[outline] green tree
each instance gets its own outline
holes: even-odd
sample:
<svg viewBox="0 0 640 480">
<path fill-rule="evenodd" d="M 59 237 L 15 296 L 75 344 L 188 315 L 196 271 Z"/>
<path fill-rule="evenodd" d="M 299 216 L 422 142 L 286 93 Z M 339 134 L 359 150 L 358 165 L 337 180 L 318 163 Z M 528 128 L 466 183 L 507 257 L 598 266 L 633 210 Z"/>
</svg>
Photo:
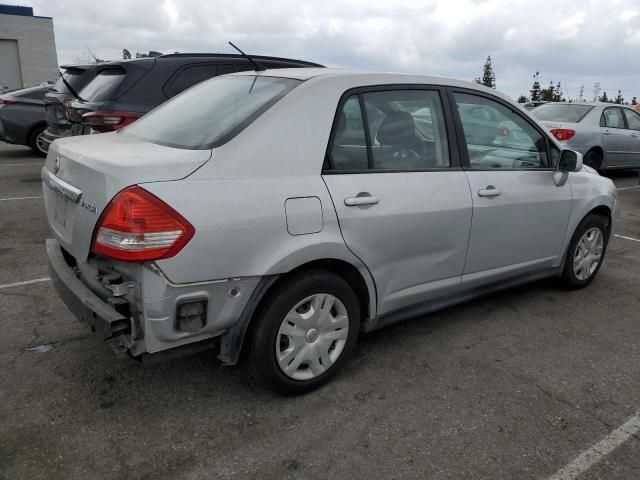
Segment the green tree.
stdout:
<svg viewBox="0 0 640 480">
<path fill-rule="evenodd" d="M 496 88 L 496 81 L 494 72 L 493 72 L 491 56 L 488 56 L 486 60 L 485 64 L 483 68 L 483 73 L 482 78 L 478 77 L 474 79 L 475 82 L 494 89 Z"/>
<path fill-rule="evenodd" d="M 533 75 L 534 81 L 532 87 L 530 91 L 530 100 L 532 101 L 536 101 L 540 100 L 540 95 L 541 91 L 540 84 L 538 79 L 539 75 L 539 72 L 537 72 Z"/>
<path fill-rule="evenodd" d="M 540 91 L 540 100 L 549 102 L 554 101 L 555 97 L 556 94 L 554 84 L 553 86 L 553 81 L 551 81 L 548 87 Z"/>
<path fill-rule="evenodd" d="M 624 99 L 621 93 L 621 90 L 618 90 L 618 93 L 615 99 L 614 98 L 614 103 L 619 104 L 624 104 Z"/>
<path fill-rule="evenodd" d="M 518 99 L 518 103 L 526 103 L 528 101 L 526 96 L 522 94 L 521 94 Z"/>
<path fill-rule="evenodd" d="M 560 102 L 565 100 L 562 97 L 563 92 L 562 91 L 561 82 L 558 82 L 555 88 L 555 90 L 553 94 L 553 101 L 556 102 Z"/>
</svg>

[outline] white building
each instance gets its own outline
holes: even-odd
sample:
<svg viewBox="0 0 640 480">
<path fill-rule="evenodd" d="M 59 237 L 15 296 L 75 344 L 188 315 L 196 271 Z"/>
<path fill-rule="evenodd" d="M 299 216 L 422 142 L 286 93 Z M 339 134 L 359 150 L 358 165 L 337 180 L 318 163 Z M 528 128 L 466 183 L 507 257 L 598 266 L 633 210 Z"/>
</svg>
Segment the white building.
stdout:
<svg viewBox="0 0 640 480">
<path fill-rule="evenodd" d="M 5 87 L 11 89 L 33 86 L 48 81 L 54 81 L 59 77 L 54 33 L 53 28 L 53 21 L 51 17 L 34 16 L 33 8 L 0 4 L 0 91 Z"/>
</svg>

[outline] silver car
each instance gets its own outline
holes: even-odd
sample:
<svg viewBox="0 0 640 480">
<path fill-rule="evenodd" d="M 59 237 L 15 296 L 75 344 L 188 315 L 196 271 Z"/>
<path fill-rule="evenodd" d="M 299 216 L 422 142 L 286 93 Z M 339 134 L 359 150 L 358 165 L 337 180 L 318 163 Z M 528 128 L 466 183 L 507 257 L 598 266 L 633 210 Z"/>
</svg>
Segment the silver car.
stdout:
<svg viewBox="0 0 640 480">
<path fill-rule="evenodd" d="M 255 377 L 280 393 L 297 394 L 313 390 L 333 377 L 351 355 L 360 332 L 367 332 L 501 289 L 547 277 L 556 277 L 568 288 L 585 287 L 599 271 L 618 211 L 615 185 L 582 164 L 582 155 L 563 148 L 538 122 L 504 96 L 476 84 L 434 77 L 312 68 L 247 72 L 215 78 L 193 87 L 119 132 L 57 140 L 52 146 L 42 172 L 46 210 L 54 237 L 46 242 L 53 283 L 71 311 L 116 348 L 144 361 L 214 348 L 222 362 L 236 364 L 242 353 Z M 458 110 L 483 109 L 497 121 L 490 135 L 476 117 L 460 116 Z"/>
<path fill-rule="evenodd" d="M 611 169 L 640 168 L 640 114 L 628 106 L 605 103 L 548 103 L 532 110 L 531 113 L 547 127 L 564 148 L 570 148 L 583 154 L 585 164 L 599 171 Z"/>
</svg>

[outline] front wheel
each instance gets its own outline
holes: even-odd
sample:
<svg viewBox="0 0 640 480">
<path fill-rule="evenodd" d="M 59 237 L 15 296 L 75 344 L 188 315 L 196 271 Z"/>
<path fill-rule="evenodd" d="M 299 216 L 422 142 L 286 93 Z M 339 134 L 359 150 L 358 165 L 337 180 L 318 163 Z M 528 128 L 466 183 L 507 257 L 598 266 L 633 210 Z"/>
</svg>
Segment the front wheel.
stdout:
<svg viewBox="0 0 640 480">
<path fill-rule="evenodd" d="M 248 359 L 250 372 L 257 380 L 278 393 L 293 395 L 305 393 L 320 387 L 332 378 L 346 361 L 354 349 L 360 324 L 360 311 L 358 299 L 350 285 L 342 278 L 328 271 L 314 271 L 300 274 L 286 280 L 271 293 L 267 303 L 252 323 L 252 329 L 248 342 Z"/>
<path fill-rule="evenodd" d="M 591 214 L 584 218 L 574 233 L 568 249 L 562 275 L 562 285 L 571 289 L 583 288 L 591 282 L 599 270 L 603 262 L 609 237 L 609 230 L 608 219 L 601 215 Z"/>
</svg>

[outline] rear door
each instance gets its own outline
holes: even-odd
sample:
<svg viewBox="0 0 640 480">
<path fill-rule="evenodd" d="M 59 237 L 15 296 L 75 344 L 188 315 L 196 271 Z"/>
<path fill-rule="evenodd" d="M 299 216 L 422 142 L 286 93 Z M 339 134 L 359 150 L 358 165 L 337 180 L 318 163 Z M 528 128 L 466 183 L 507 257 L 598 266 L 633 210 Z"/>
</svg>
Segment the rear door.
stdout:
<svg viewBox="0 0 640 480">
<path fill-rule="evenodd" d="M 488 110 L 500 120 L 498 129 L 490 136 L 476 134 L 477 123 L 468 121 L 463 114 L 457 117 L 462 159 L 470 185 L 473 202 L 473 218 L 466 264 L 464 270 L 463 283 L 468 288 L 517 275 L 551 267 L 559 262 L 572 203 L 571 189 L 568 182 L 558 187 L 554 180 L 554 163 L 559 157 L 559 151 L 547 138 L 545 134 L 518 109 L 489 94 L 455 89 L 450 94 L 455 111 L 479 108 Z"/>
<path fill-rule="evenodd" d="M 468 182 L 460 167 L 457 149 L 447 133 L 449 111 L 443 108 L 442 91 L 436 88 L 378 88 L 353 91 L 343 97 L 334 124 L 323 175 L 335 206 L 343 236 L 348 248 L 366 264 L 375 279 L 378 298 L 378 313 L 382 314 L 458 290 L 467 249 L 472 207 Z"/>
<path fill-rule="evenodd" d="M 628 155 L 625 161 L 625 165 L 637 167 L 640 166 L 640 114 L 629 108 L 622 109 L 626 120 L 627 132 L 629 136 Z"/>
<path fill-rule="evenodd" d="M 603 110 L 600 123 L 606 159 L 606 166 L 619 166 L 625 164 L 631 138 L 630 133 L 627 131 L 622 109 L 618 107 L 608 107 Z"/>
</svg>

